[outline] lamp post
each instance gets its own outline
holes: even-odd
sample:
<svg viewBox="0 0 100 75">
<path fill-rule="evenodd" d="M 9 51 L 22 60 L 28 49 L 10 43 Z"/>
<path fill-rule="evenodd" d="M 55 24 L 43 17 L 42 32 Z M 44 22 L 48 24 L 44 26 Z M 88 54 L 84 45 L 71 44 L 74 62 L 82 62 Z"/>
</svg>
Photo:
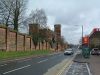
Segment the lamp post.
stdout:
<svg viewBox="0 0 100 75">
<path fill-rule="evenodd" d="M 82 27 L 82 41 L 81 39 L 82 43 L 81 41 L 82 51 L 82 56 L 85 58 L 89 58 L 90 56 L 90 50 L 88 46 L 86 46 L 83 38 L 83 24 Z"/>
<path fill-rule="evenodd" d="M 82 34 L 81 37 L 81 46 L 83 43 L 83 26 L 82 24 L 81 29 Z M 76 25 L 74 26 L 78 26 L 80 25 Z"/>
</svg>

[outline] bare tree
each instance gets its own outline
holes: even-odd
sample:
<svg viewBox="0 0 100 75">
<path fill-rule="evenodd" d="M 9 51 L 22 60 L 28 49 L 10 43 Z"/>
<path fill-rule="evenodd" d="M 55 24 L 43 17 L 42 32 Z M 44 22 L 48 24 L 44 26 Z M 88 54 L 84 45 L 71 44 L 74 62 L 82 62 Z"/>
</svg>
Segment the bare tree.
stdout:
<svg viewBox="0 0 100 75">
<path fill-rule="evenodd" d="M 15 0 L 14 5 L 15 7 L 13 9 L 13 13 L 12 17 L 13 15 L 13 20 L 14 30 L 17 30 L 18 31 L 19 26 L 23 21 L 23 19 L 25 11 L 26 1 L 24 0 Z"/>
<path fill-rule="evenodd" d="M 32 11 L 30 15 L 29 16 L 29 20 L 31 23 L 35 23 L 39 24 L 41 28 L 45 28 L 47 24 L 47 18 L 44 10 L 42 9 L 37 9 L 33 11 Z"/>
<path fill-rule="evenodd" d="M 0 16 L 1 20 L 1 23 L 5 24 L 6 26 L 11 25 L 14 27 L 14 30 L 18 31 L 19 25 L 21 25 L 22 21 L 23 23 L 23 19 L 24 13 L 22 12 L 25 12 L 26 2 L 26 0 L 0 0 L 0 12 L 1 18 Z"/>
<path fill-rule="evenodd" d="M 12 10 L 13 4 L 13 0 L 0 0 L 0 22 L 8 27 L 8 25 L 9 25 L 11 21 L 10 20 Z"/>
</svg>

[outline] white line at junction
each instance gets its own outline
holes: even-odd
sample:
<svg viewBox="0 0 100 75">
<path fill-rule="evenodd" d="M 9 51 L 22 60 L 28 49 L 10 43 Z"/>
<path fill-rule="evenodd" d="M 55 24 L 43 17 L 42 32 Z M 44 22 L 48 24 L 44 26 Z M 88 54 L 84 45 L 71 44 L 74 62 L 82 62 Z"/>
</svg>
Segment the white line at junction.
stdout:
<svg viewBox="0 0 100 75">
<path fill-rule="evenodd" d="M 4 65 L 0 65 L 2 67 L 8 65 L 6 64 L 2 64 Z"/>
<path fill-rule="evenodd" d="M 49 59 L 44 59 L 46 60 L 42 60 L 36 63 L 41 63 L 47 61 Z"/>
</svg>

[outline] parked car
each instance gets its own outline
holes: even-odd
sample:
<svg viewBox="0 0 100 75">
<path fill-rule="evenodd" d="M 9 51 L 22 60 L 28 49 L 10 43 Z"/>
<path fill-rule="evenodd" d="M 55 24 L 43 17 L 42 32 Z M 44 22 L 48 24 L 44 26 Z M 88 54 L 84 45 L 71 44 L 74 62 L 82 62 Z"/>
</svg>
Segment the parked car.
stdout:
<svg viewBox="0 0 100 75">
<path fill-rule="evenodd" d="M 75 52 L 72 51 L 74 50 L 70 48 L 64 51 L 64 55 L 71 55 Z"/>
<path fill-rule="evenodd" d="M 97 48 L 93 48 L 91 51 L 91 55 L 100 55 L 100 50 Z"/>
</svg>

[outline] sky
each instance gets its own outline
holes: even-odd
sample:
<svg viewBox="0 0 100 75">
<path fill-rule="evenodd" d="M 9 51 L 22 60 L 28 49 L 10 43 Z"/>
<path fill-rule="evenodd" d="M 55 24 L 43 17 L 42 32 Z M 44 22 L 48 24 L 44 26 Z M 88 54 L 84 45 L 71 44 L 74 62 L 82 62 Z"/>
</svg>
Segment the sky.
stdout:
<svg viewBox="0 0 100 75">
<path fill-rule="evenodd" d="M 69 43 L 76 44 L 78 44 L 80 39 L 81 39 L 82 35 L 82 25 L 83 27 L 83 35 L 86 36 L 84 35 L 89 35 L 93 29 L 94 28 L 100 28 L 100 0 L 29 0 L 27 7 L 27 14 L 30 14 L 31 11 L 37 9 L 44 9 L 44 10 L 46 14 L 48 19 L 48 23 L 47 24 L 52 30 L 54 29 L 54 25 L 57 24 L 61 24 L 61 35 L 64 36 L 65 40 Z"/>
</svg>

